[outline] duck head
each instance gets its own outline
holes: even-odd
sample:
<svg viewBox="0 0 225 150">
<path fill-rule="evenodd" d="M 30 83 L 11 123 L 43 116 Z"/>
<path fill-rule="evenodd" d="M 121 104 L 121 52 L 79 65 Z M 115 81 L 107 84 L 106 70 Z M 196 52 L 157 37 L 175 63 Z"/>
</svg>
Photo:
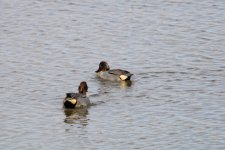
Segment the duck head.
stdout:
<svg viewBox="0 0 225 150">
<path fill-rule="evenodd" d="M 110 68 L 107 62 L 105 61 L 101 61 L 99 65 L 99 67 L 97 71 L 94 71 L 97 73 L 101 71 L 105 71 L 110 70 Z"/>
<path fill-rule="evenodd" d="M 84 81 L 82 82 L 81 82 L 78 88 L 79 93 L 82 94 L 86 95 L 87 90 L 88 92 L 88 87 L 86 82 Z"/>
</svg>

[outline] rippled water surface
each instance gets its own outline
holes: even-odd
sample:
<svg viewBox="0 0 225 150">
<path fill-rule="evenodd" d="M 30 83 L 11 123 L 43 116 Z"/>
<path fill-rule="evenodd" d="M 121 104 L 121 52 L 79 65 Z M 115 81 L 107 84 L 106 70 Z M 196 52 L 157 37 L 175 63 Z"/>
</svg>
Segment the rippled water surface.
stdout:
<svg viewBox="0 0 225 150">
<path fill-rule="evenodd" d="M 80 1 L 66 0 L 25 0 L 21 1 L 15 0 L 0 0 L 0 103 L 1 107 L 0 112 L 0 149 L 21 149 L 25 150 L 36 149 L 132 149 L 225 149 L 225 33 L 225 2 L 221 0 L 169 0 L 147 1 L 121 0 L 111 1 L 89 0 Z M 66 92 L 76 91 L 79 84 L 83 80 L 87 81 L 89 88 L 88 94 L 93 105 L 87 110 L 63 111 L 62 102 Z M 101 60 L 107 60 L 111 68 L 127 69 L 134 74 L 131 84 L 104 82 L 95 77 L 95 73 Z"/>
</svg>

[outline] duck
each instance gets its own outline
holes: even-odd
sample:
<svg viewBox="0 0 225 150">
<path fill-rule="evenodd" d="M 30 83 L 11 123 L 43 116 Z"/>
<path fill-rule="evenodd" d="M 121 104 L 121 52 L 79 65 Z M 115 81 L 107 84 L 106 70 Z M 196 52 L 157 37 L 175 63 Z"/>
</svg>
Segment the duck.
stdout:
<svg viewBox="0 0 225 150">
<path fill-rule="evenodd" d="M 72 109 L 77 108 L 85 108 L 89 106 L 91 105 L 89 104 L 91 104 L 89 99 L 86 95 L 86 94 L 88 91 L 88 87 L 86 82 L 84 81 L 82 81 L 79 86 L 78 89 L 78 93 L 66 93 L 66 97 L 64 99 L 63 104 L 64 108 Z"/>
<path fill-rule="evenodd" d="M 110 69 L 110 68 L 107 62 L 106 61 L 102 61 L 99 63 L 99 67 L 97 71 L 95 71 L 97 76 L 98 77 L 104 80 L 117 81 L 128 81 L 132 78 L 131 77 L 133 74 L 128 71 L 120 69 Z"/>
</svg>

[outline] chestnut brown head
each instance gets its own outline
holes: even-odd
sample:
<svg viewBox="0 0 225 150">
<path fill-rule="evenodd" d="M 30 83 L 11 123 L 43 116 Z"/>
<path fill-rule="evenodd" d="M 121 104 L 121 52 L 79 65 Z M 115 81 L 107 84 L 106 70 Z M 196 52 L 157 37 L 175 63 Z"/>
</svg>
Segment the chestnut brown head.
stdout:
<svg viewBox="0 0 225 150">
<path fill-rule="evenodd" d="M 84 81 L 82 82 L 81 82 L 78 88 L 79 93 L 82 94 L 86 95 L 87 90 L 88 92 L 88 87 L 86 82 Z"/>
<path fill-rule="evenodd" d="M 101 71 L 105 71 L 110 70 L 110 68 L 107 62 L 105 61 L 101 61 L 99 65 L 99 67 L 97 71 L 94 71 L 97 73 Z"/>
</svg>

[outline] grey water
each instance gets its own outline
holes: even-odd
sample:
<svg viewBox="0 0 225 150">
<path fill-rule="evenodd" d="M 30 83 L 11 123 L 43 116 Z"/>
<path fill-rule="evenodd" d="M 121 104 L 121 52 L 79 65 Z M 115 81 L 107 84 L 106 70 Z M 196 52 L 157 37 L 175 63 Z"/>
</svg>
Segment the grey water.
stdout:
<svg viewBox="0 0 225 150">
<path fill-rule="evenodd" d="M 0 130 L 0 149 L 21 149 L 25 150 L 36 149 L 138 149 L 214 149 L 225 149 L 225 0 L 160 0 L 154 1 L 148 0 L 118 0 L 112 1 L 90 0 L 77 1 L 69 0 L 0 0 L 0 7 Z M 89 88 L 88 96 L 93 104 L 90 108 L 71 111 L 65 111 L 62 107 L 62 102 L 66 92 L 76 92 L 80 81 L 87 81 Z M 106 82 L 98 79 L 95 75 L 98 65 L 101 60 L 107 61 L 112 69 L 118 68 L 128 70 L 133 73 L 132 83 L 121 82 Z"/>
</svg>

